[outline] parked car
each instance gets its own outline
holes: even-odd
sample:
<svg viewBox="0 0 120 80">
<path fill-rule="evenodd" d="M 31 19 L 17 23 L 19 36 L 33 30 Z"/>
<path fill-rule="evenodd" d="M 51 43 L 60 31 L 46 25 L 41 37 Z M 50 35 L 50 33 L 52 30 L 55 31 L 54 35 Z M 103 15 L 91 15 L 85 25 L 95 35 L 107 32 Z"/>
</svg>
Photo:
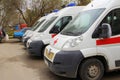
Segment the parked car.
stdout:
<svg viewBox="0 0 120 80">
<path fill-rule="evenodd" d="M 20 39 L 21 41 L 22 37 L 27 30 L 29 30 L 29 28 L 24 28 L 19 31 L 14 32 L 13 37 L 16 38 Z"/>
</svg>

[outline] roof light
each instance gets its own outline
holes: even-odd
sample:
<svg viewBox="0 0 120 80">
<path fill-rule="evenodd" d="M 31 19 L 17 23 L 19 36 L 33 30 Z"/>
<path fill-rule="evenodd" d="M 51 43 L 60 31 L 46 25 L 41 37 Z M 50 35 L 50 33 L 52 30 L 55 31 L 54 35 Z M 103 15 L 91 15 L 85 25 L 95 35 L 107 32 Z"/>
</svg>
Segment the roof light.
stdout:
<svg viewBox="0 0 120 80">
<path fill-rule="evenodd" d="M 58 12 L 59 10 L 58 9 L 54 9 L 54 10 L 51 11 L 53 12 Z"/>
<path fill-rule="evenodd" d="M 78 6 L 77 5 L 75 2 L 72 2 L 68 4 L 67 5 L 66 7 Z"/>
</svg>

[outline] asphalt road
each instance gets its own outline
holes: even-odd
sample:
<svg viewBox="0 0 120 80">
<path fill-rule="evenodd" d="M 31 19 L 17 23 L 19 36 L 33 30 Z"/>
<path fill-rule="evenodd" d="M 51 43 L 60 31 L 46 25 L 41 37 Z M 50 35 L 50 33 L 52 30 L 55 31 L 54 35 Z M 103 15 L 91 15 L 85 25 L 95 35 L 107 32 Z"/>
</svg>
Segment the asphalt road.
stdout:
<svg viewBox="0 0 120 80">
<path fill-rule="evenodd" d="M 47 67 L 44 63 L 43 59 L 41 59 L 34 57 L 30 57 L 27 53 L 27 52 L 24 47 L 23 44 L 16 39 L 12 39 L 14 40 L 11 40 L 5 43 L 0 43 L 0 80 L 78 80 L 76 79 L 71 79 L 58 76 L 54 75 Z M 120 80 L 120 71 L 117 71 L 115 72 L 108 73 L 105 75 L 104 76 L 102 80 Z"/>
</svg>

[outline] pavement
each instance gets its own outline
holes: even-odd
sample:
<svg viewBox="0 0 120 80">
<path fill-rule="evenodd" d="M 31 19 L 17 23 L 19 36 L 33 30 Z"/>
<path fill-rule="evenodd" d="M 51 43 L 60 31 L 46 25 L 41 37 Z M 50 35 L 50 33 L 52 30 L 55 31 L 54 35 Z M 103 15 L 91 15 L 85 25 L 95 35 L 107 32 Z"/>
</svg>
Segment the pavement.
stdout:
<svg viewBox="0 0 120 80">
<path fill-rule="evenodd" d="M 61 77 L 56 75 L 51 72 L 45 64 L 43 59 L 41 59 L 37 57 L 33 57 L 29 56 L 26 50 L 23 45 L 19 40 L 15 39 L 12 39 L 7 42 L 0 43 L 0 80 L 79 80 L 77 79 L 73 79 Z M 112 72 L 105 74 L 102 80 L 120 80 L 120 71 L 116 71 Z"/>
</svg>

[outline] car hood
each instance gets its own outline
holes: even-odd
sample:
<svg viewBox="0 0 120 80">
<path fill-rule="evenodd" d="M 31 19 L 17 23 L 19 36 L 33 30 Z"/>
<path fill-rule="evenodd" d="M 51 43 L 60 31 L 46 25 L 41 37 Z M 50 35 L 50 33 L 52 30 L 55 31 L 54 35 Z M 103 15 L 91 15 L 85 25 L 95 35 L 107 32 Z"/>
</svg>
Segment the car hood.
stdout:
<svg viewBox="0 0 120 80">
<path fill-rule="evenodd" d="M 51 46 L 57 49 L 62 49 L 62 48 L 67 41 L 73 38 L 73 36 L 68 36 L 60 34 L 59 34 L 53 38 L 50 43 Z"/>
</svg>

